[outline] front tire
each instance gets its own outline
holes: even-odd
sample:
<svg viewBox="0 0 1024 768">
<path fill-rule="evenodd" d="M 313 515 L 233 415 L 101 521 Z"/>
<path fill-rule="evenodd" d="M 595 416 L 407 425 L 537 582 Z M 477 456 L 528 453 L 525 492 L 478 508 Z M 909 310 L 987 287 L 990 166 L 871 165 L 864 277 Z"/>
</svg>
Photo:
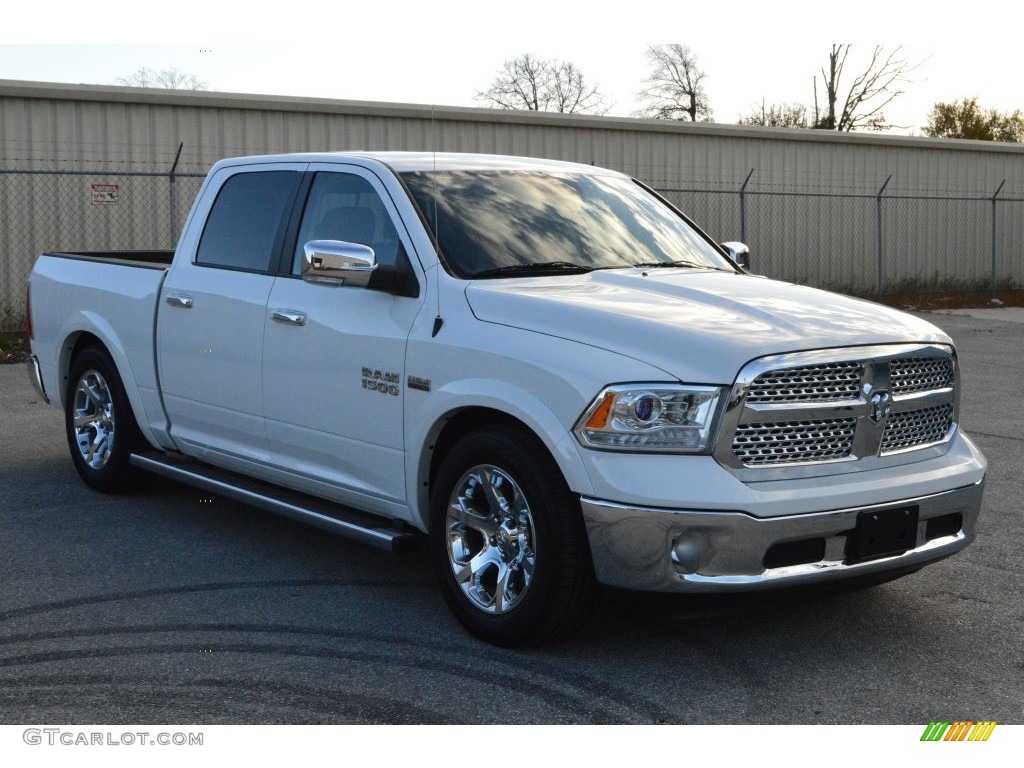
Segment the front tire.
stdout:
<svg viewBox="0 0 1024 768">
<path fill-rule="evenodd" d="M 74 465 L 81 479 L 94 490 L 106 493 L 127 489 L 138 474 L 130 463 L 130 455 L 143 441 L 115 365 L 107 350 L 97 347 L 88 347 L 78 354 L 71 365 L 67 395 L 65 401 L 65 421 L 68 443 Z"/>
<path fill-rule="evenodd" d="M 431 492 L 431 555 L 441 590 L 451 610 L 468 631 L 489 643 L 509 647 L 543 643 L 565 635 L 577 628 L 593 605 L 597 587 L 578 499 L 568 488 L 559 469 L 542 444 L 527 430 L 510 426 L 492 426 L 464 436 L 443 459 Z"/>
</svg>

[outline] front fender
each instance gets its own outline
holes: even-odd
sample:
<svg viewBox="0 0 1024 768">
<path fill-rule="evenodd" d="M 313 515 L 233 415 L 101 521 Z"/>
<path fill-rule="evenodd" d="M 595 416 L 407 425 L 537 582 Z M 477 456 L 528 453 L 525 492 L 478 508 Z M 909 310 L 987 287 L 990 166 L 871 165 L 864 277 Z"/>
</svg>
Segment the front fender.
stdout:
<svg viewBox="0 0 1024 768">
<path fill-rule="evenodd" d="M 406 491 L 412 523 L 426 531 L 429 518 L 429 480 L 435 442 L 452 416 L 467 408 L 487 408 L 523 423 L 542 441 L 556 462 L 572 492 L 590 495 L 592 483 L 575 437 L 571 433 L 572 426 L 605 385 L 629 381 L 673 381 L 673 376 L 640 360 L 561 337 L 478 320 L 460 295 L 447 297 L 444 327 L 436 337 L 429 322 L 416 327 L 408 343 L 405 372 L 418 387 L 406 387 L 404 409 L 406 464 Z M 426 317 L 434 318 L 429 308 Z"/>
<path fill-rule="evenodd" d="M 472 408 L 482 408 L 499 412 L 524 424 L 544 443 L 557 463 L 569 487 L 575 494 L 593 493 L 590 478 L 581 460 L 575 439 L 563 421 L 534 393 L 510 382 L 489 378 L 472 378 L 450 382 L 424 398 L 424 403 L 410 404 L 409 412 L 416 413 L 415 421 L 406 426 L 410 460 L 417 461 L 407 474 L 407 497 L 414 501 L 412 512 L 415 525 L 425 532 L 428 528 L 429 508 L 429 491 L 428 484 L 434 444 L 447 422 L 461 411 Z M 410 398 L 417 395 L 410 390 Z"/>
</svg>

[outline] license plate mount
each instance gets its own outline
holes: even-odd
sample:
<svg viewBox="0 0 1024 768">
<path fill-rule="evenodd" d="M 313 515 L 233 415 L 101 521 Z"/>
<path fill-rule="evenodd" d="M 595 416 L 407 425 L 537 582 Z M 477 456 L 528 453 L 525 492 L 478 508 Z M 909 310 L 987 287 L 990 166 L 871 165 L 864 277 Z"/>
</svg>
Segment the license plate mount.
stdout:
<svg viewBox="0 0 1024 768">
<path fill-rule="evenodd" d="M 856 528 L 847 536 L 846 551 L 846 563 L 853 564 L 902 554 L 916 546 L 919 512 L 918 505 L 876 511 L 865 511 L 858 514 Z"/>
</svg>

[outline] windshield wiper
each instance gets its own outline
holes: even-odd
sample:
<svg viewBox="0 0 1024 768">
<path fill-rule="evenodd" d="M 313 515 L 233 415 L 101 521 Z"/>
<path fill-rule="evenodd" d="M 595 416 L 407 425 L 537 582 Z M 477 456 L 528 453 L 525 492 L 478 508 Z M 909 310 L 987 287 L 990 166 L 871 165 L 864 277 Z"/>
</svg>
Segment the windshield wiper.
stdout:
<svg viewBox="0 0 1024 768">
<path fill-rule="evenodd" d="M 471 279 L 496 276 L 525 275 L 523 276 L 565 273 L 582 274 L 593 271 L 593 267 L 564 261 L 552 261 L 509 265 L 482 270 L 468 275 Z"/>
<path fill-rule="evenodd" d="M 733 271 L 711 265 L 684 260 L 677 260 L 666 262 L 648 262 L 625 265 L 629 267 L 638 268 L 684 267 L 720 271 Z"/>
</svg>

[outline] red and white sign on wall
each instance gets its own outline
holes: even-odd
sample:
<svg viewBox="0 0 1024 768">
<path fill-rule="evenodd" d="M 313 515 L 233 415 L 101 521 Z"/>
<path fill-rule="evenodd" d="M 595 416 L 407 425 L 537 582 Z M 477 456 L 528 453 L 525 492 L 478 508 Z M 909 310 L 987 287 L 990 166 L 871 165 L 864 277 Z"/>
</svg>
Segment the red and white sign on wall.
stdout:
<svg viewBox="0 0 1024 768">
<path fill-rule="evenodd" d="M 101 205 L 118 204 L 120 195 L 120 186 L 116 184 L 91 184 L 91 202 L 95 205 Z"/>
</svg>

